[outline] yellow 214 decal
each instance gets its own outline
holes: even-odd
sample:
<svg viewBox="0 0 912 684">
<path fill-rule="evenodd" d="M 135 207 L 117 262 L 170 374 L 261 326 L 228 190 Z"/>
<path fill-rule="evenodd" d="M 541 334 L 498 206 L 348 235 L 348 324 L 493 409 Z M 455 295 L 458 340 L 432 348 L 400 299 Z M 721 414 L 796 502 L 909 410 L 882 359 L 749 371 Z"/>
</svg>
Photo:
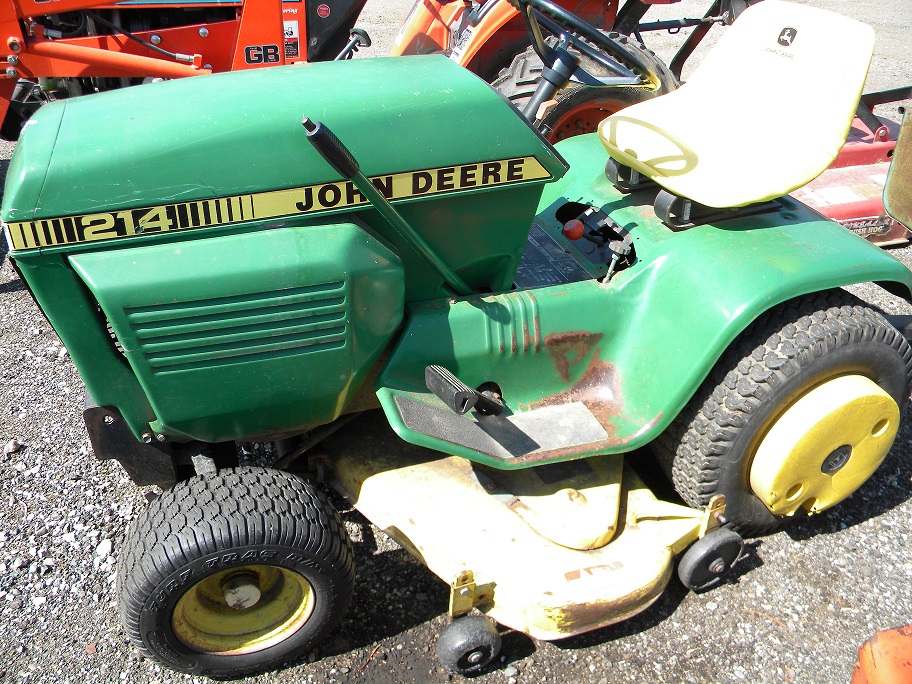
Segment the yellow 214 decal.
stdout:
<svg viewBox="0 0 912 684">
<path fill-rule="evenodd" d="M 366 205 L 367 201 L 350 180 L 294 188 L 156 206 L 4 224 L 8 232 L 12 249 L 21 250 L 191 229 L 298 216 Z M 551 176 L 533 156 L 444 167 L 371 177 L 373 184 L 390 201 L 546 179 Z"/>
</svg>

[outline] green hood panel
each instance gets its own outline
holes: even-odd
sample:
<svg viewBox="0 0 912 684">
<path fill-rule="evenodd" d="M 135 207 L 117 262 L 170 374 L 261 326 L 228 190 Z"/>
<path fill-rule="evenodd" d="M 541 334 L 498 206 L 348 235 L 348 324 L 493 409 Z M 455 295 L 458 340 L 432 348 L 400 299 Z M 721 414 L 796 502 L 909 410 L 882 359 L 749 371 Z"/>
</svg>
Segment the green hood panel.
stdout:
<svg viewBox="0 0 912 684">
<path fill-rule="evenodd" d="M 304 186 L 338 180 L 338 176 L 310 146 L 300 123 L 302 116 L 324 121 L 353 152 L 367 177 L 533 156 L 556 178 L 565 169 L 551 150 L 486 83 L 443 57 L 427 56 L 335 62 L 249 71 L 170 81 L 80 98 L 41 108 L 21 138 L 29 153 L 18 153 L 20 166 L 44 181 L 13 173 L 7 180 L 2 217 L 8 222 L 150 206 Z M 40 136 L 41 149 L 31 151 L 31 140 Z M 59 136 L 50 136 L 46 130 L 59 124 Z M 57 138 L 52 157 L 47 147 Z"/>
<path fill-rule="evenodd" d="M 197 239 L 287 225 L 337 221 L 340 214 L 354 214 L 400 256 L 406 272 L 406 300 L 428 299 L 449 294 L 439 274 L 312 147 L 301 124 L 302 115 L 325 123 L 352 152 L 367 175 L 446 264 L 474 289 L 492 292 L 510 287 L 543 186 L 564 174 L 567 166 L 555 151 L 501 96 L 476 76 L 438 55 L 323 63 L 182 79 L 80 98 L 41 108 L 22 135 L 6 185 L 2 215 L 9 231 L 14 257 L 38 249 L 43 253 L 71 253 Z"/>
<path fill-rule="evenodd" d="M 69 101 L 63 100 L 40 108 L 36 114 L 27 121 L 18 141 L 5 178 L 2 217 L 8 221 L 30 220 L 33 216 L 46 179 L 64 115 Z M 10 248 L 15 250 L 16 244 L 11 241 Z"/>
</svg>

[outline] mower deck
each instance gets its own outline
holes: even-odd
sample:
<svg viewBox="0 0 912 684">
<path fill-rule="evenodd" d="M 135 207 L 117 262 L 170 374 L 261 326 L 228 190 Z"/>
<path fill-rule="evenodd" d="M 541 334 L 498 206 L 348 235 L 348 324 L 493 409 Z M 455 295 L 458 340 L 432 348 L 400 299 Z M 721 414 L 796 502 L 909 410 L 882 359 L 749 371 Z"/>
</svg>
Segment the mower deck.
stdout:
<svg viewBox="0 0 912 684">
<path fill-rule="evenodd" d="M 499 623 L 544 640 L 564 638 L 622 621 L 644 610 L 659 597 L 671 577 L 674 557 L 702 534 L 708 516 L 703 512 L 658 500 L 629 466 L 622 469 L 622 456 L 607 456 L 521 471 L 493 473 L 458 457 L 450 457 L 402 442 L 386 425 L 381 413 L 374 412 L 359 419 L 356 427 L 325 441 L 327 455 L 321 459 L 330 484 L 352 502 L 360 512 L 406 548 L 453 589 L 451 614 L 463 614 L 474 606 Z M 571 549 L 544 536 L 562 528 L 572 528 L 584 519 L 600 521 L 607 538 L 614 524 L 602 492 L 615 491 L 616 532 L 609 543 L 593 550 Z M 549 527 L 536 526 L 538 511 L 549 521 Z"/>
</svg>

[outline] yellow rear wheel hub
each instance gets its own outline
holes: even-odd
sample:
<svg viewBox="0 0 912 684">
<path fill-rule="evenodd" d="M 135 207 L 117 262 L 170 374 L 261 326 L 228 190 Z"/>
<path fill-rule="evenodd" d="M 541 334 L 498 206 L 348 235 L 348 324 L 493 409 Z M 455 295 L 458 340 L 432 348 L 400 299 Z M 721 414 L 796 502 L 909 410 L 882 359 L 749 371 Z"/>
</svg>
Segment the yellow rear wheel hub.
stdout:
<svg viewBox="0 0 912 684">
<path fill-rule="evenodd" d="M 825 510 L 847 497 L 869 478 L 885 458 L 894 440 L 899 424 L 899 409 L 894 399 L 870 379 L 859 375 L 846 375 L 825 382 L 804 395 L 790 406 L 771 426 L 756 450 L 749 475 L 751 489 L 775 515 L 789 516 L 802 508 L 811 514 Z"/>
<path fill-rule="evenodd" d="M 315 601 L 314 590 L 308 580 L 298 573 L 281 567 L 265 565 L 249 565 L 218 572 L 196 583 L 177 602 L 172 617 L 172 626 L 175 634 L 185 645 L 199 652 L 220 655 L 237 655 L 260 651 L 283 641 L 299 630 L 311 616 Z"/>
</svg>

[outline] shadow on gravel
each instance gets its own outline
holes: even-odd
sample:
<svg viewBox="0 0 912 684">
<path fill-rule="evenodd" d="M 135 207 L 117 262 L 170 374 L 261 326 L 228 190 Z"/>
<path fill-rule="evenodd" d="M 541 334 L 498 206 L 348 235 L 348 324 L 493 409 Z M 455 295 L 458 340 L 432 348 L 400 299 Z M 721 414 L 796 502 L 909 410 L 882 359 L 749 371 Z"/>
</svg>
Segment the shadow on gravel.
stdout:
<svg viewBox="0 0 912 684">
<path fill-rule="evenodd" d="M 831 534 L 881 516 L 912 498 L 912 462 L 905 448 L 902 453 L 892 452 L 885 462 L 865 484 L 846 500 L 820 515 L 797 520 L 794 524 L 786 528 L 786 532 L 793 540 L 804 541 L 821 534 Z"/>
<path fill-rule="evenodd" d="M 24 290 L 25 286 L 21 279 L 15 276 L 15 278 L 5 283 L 0 283 L 0 295 L 8 293 L 18 292 Z M 5 255 L 0 255 L 0 268 L 3 265 L 2 260 Z"/>
<path fill-rule="evenodd" d="M 537 650 L 533 639 L 527 635 L 521 632 L 513 631 L 504 634 L 502 638 L 502 646 L 501 655 L 506 657 L 506 661 L 502 663 L 496 662 L 485 669 L 484 673 L 494 670 L 504 670 L 512 664 L 523 660 L 529 657 Z"/>
<path fill-rule="evenodd" d="M 446 613 L 448 609 L 448 594 L 446 585 L 402 548 L 378 552 L 378 544 L 369 522 L 355 510 L 351 509 L 340 514 L 344 522 L 357 524 L 362 541 L 354 543 L 356 574 L 354 597 L 339 630 L 318 648 L 320 658 L 339 655 L 368 646 L 378 641 L 397 635 Z"/>
</svg>

